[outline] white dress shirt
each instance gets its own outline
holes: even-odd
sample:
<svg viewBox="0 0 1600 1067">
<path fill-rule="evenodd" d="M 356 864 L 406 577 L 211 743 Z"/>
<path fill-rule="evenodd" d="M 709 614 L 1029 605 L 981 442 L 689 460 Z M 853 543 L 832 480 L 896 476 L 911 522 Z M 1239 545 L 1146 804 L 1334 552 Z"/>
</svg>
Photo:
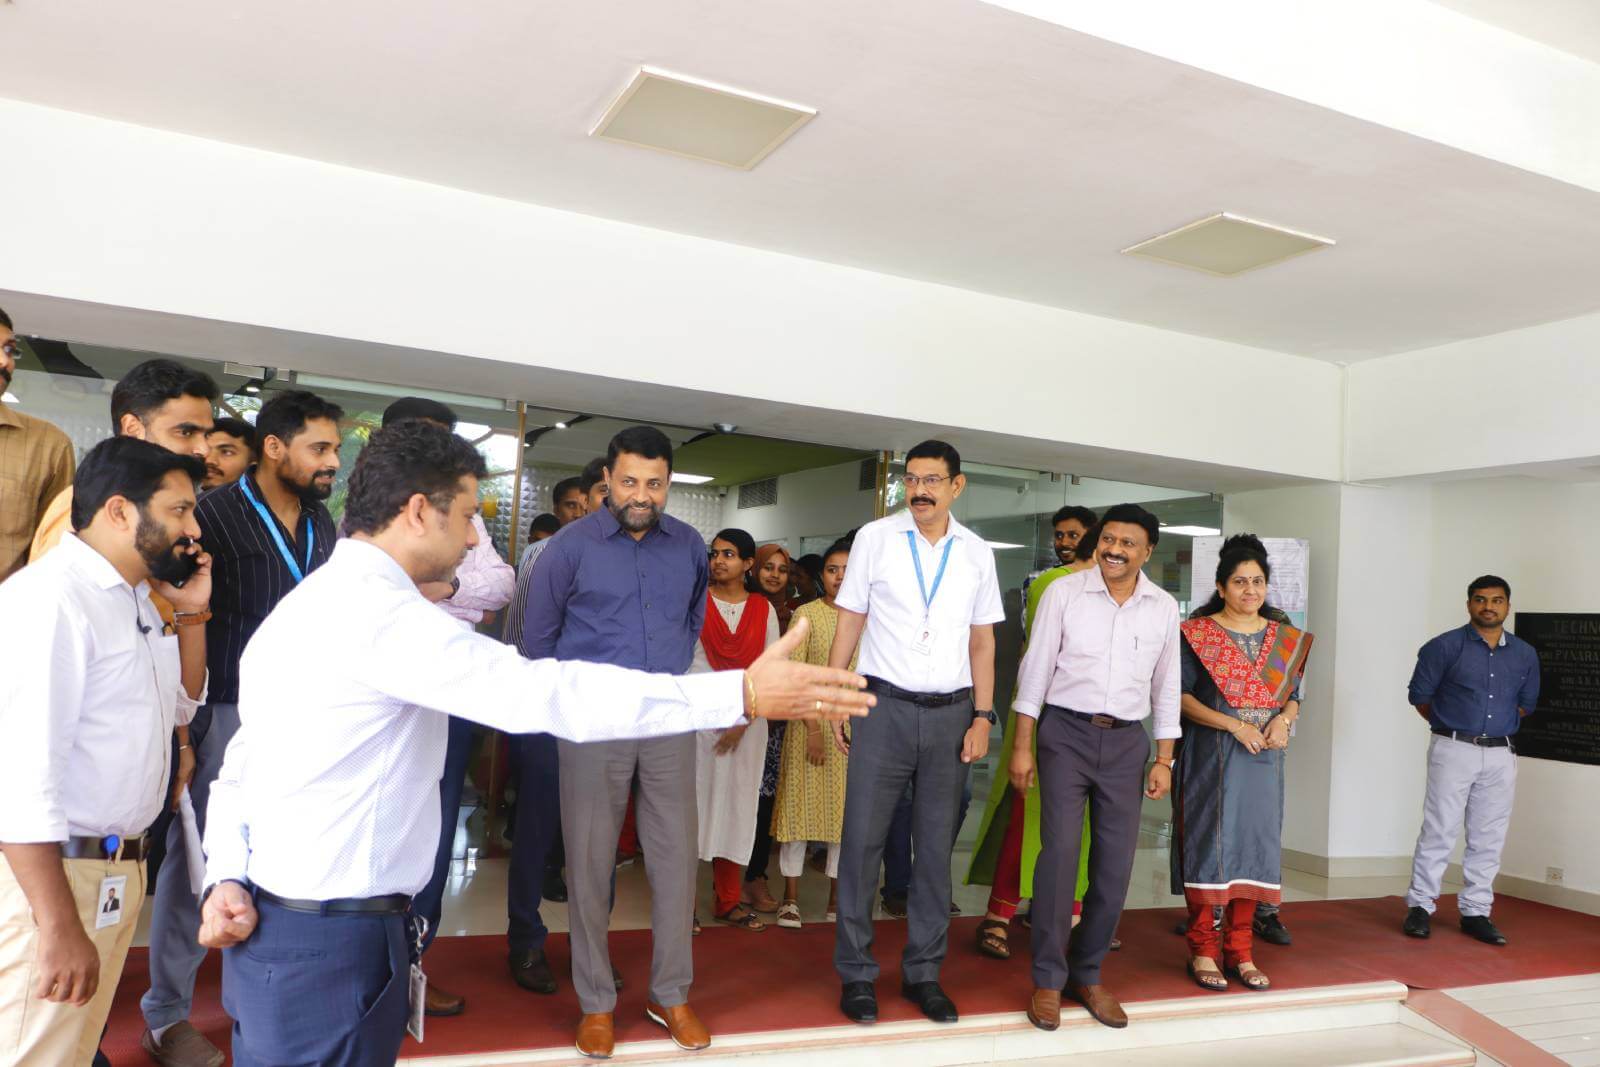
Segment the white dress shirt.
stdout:
<svg viewBox="0 0 1600 1067">
<path fill-rule="evenodd" d="M 475 514 L 472 519 L 479 541 L 457 568 L 456 575 L 459 585 L 455 593 L 438 604 L 448 615 L 470 626 L 479 625 L 486 613 L 503 609 L 512 600 L 516 579 L 516 571 L 500 558 L 481 516 Z"/>
<path fill-rule="evenodd" d="M 240 724 L 210 795 L 205 839 L 208 885 L 224 879 L 247 880 L 281 896 L 321 900 L 418 892 L 431 877 L 440 824 L 439 780 L 443 774 L 449 713 L 511 732 L 545 732 L 579 742 L 674 734 L 733 725 L 742 719 L 744 695 L 739 671 L 682 678 L 595 664 L 524 659 L 515 649 L 462 627 L 423 598 L 405 571 L 381 547 L 345 538 L 329 559 L 282 600 L 254 636 L 241 659 Z"/>
<path fill-rule="evenodd" d="M 1025 656 L 1021 664 L 1013 711 L 1037 719 L 1043 703 L 1136 722 L 1152 715 L 1155 739 L 1175 739 L 1181 736 L 1179 704 L 1181 683 L 1179 614 L 1176 600 L 1140 571 L 1134 593 L 1119 606 L 1108 590 L 1099 566 L 1054 580 L 1042 596 Z"/>
<path fill-rule="evenodd" d="M 0 841 L 15 843 L 60 842 L 71 836 L 134 836 L 144 832 L 159 814 L 166 793 L 173 728 L 189 722 L 198 704 L 183 691 L 177 636 L 166 636 L 145 582 L 131 588 L 106 558 L 69 532 L 52 552 L 0 584 L 0 627 L 5 633 L 5 667 L 0 672 Z"/>
<path fill-rule="evenodd" d="M 951 517 L 945 536 L 934 545 L 926 542 L 908 509 L 865 525 L 856 534 L 845 579 L 835 601 L 839 608 L 867 616 L 857 670 L 906 690 L 921 693 L 949 693 L 972 685 L 969 648 L 970 627 L 1001 622 L 1004 616 L 993 551 L 984 540 Z M 948 562 L 936 593 L 934 585 L 947 542 L 951 545 Z M 923 585 L 919 585 L 912 546 L 921 558 Z M 934 594 L 931 607 L 925 607 L 923 588 Z"/>
</svg>

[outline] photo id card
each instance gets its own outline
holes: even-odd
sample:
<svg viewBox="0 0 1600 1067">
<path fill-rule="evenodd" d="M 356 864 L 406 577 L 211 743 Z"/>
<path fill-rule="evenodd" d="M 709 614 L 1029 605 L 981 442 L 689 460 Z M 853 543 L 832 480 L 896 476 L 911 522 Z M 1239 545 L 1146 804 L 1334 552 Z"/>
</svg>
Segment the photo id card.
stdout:
<svg viewBox="0 0 1600 1067">
<path fill-rule="evenodd" d="M 126 903 L 127 876 L 110 876 L 101 880 L 97 899 L 95 929 L 101 929 L 117 925 L 122 921 Z"/>
<path fill-rule="evenodd" d="M 923 626 L 914 631 L 913 639 L 910 646 L 912 651 L 920 655 L 928 656 L 932 653 L 936 635 L 933 630 L 926 626 Z"/>
<path fill-rule="evenodd" d="M 406 1030 L 419 1044 L 424 1041 L 424 1024 L 427 980 L 423 970 L 414 962 L 410 965 L 409 980 L 409 1009 Z"/>
</svg>

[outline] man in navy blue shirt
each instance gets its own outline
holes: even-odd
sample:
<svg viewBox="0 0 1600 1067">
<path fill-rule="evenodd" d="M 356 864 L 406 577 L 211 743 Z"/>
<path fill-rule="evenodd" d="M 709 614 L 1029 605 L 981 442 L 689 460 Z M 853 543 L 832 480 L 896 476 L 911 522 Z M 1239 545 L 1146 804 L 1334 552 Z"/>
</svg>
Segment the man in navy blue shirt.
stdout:
<svg viewBox="0 0 1600 1067">
<path fill-rule="evenodd" d="M 633 779 L 638 777 L 637 820 L 641 838 L 648 842 L 654 948 L 646 1015 L 667 1028 L 681 1048 L 705 1048 L 710 1037 L 686 1002 L 693 975 L 691 938 L 697 856 L 696 759 L 693 733 L 651 739 L 585 743 L 558 742 L 561 821 L 566 852 L 573 979 L 582 1012 L 575 1044 L 583 1055 L 602 1058 L 611 1056 L 616 992 L 607 941 L 615 850 Z M 672 445 L 654 427 L 640 426 L 621 431 L 610 443 L 606 461 L 607 506 L 568 525 L 551 538 L 534 571 L 520 646 L 525 655 L 612 664 L 652 672 L 682 674 L 690 667 L 707 604 L 708 559 L 705 541 L 693 527 L 664 514 L 672 470 Z"/>
<path fill-rule="evenodd" d="M 1468 585 L 1469 624 L 1437 636 L 1421 648 L 1409 688 L 1409 700 L 1432 729 L 1423 823 L 1416 846 L 1404 933 L 1426 939 L 1449 855 L 1465 822 L 1464 888 L 1458 897 L 1461 930 L 1486 943 L 1503 946 L 1507 940 L 1491 921 L 1492 892 L 1511 815 L 1516 777 L 1514 736 L 1523 717 L 1535 710 L 1540 679 L 1538 657 L 1531 646 L 1503 629 L 1510 605 L 1510 583 L 1488 574 Z"/>
</svg>

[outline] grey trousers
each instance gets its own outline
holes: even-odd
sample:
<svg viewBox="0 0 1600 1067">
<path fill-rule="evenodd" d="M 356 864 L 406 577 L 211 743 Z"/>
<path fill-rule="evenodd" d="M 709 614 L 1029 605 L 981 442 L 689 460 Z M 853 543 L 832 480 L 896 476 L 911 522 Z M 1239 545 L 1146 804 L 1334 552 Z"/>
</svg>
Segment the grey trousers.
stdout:
<svg viewBox="0 0 1600 1067">
<path fill-rule="evenodd" d="M 1069 983 L 1099 985 L 1101 968 L 1117 927 L 1126 899 L 1138 843 L 1145 766 L 1149 753 L 1149 739 L 1141 725 L 1107 730 L 1046 706 L 1037 725 L 1037 770 L 1041 792 L 1041 852 L 1035 867 L 1032 918 L 1033 980 L 1037 988 L 1061 990 Z M 1075 930 L 1071 924 L 1085 806 L 1089 807 L 1091 832 L 1088 880 L 1080 924 Z"/>
<path fill-rule="evenodd" d="M 908 935 L 900 969 L 904 983 L 936 981 L 946 952 L 951 894 L 951 855 L 957 832 L 961 794 L 968 767 L 960 758 L 963 737 L 974 719 L 971 699 L 931 709 L 880 694 L 869 716 L 852 720 L 842 837 L 839 853 L 835 968 L 842 982 L 875 981 L 880 971 L 873 954 L 873 902 L 891 819 L 908 783 L 913 783 L 912 838 L 915 843 L 908 900 Z"/>
<path fill-rule="evenodd" d="M 1414 853 L 1412 878 L 1406 900 L 1408 906 L 1422 907 L 1432 915 L 1451 852 L 1465 822 L 1466 840 L 1463 868 L 1465 887 L 1457 897 L 1461 916 L 1489 916 L 1493 903 L 1493 883 L 1497 874 L 1513 806 L 1517 768 L 1515 753 L 1508 747 L 1487 748 L 1436 735 L 1431 739 L 1422 825 Z"/>
<path fill-rule="evenodd" d="M 636 817 L 639 838 L 645 848 L 645 867 L 651 890 L 652 962 L 649 992 L 651 1001 L 668 1008 L 686 1003 L 693 978 L 692 928 L 697 857 L 696 757 L 694 733 L 652 739 L 585 743 L 558 741 L 561 818 L 565 844 L 573 982 L 584 1014 L 613 1012 L 616 1000 L 608 943 L 612 885 L 618 839 L 635 773 L 639 782 Z"/>
<path fill-rule="evenodd" d="M 200 927 L 200 904 L 190 888 L 182 823 L 174 817 L 169 828 L 165 855 L 150 908 L 149 959 L 151 987 L 140 999 L 141 1010 L 149 1029 L 157 1029 L 189 1018 L 197 973 L 207 950 L 196 941 Z M 216 703 L 201 708 L 190 726 L 190 739 L 197 765 L 188 788 L 202 834 L 209 791 L 221 768 L 226 748 L 240 725 L 237 704 Z"/>
</svg>

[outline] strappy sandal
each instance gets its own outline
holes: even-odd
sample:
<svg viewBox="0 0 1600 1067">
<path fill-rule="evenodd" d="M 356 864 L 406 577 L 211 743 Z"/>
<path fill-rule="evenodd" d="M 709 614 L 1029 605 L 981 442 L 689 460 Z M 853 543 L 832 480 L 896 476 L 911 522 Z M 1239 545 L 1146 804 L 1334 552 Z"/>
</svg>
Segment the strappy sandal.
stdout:
<svg viewBox="0 0 1600 1067">
<path fill-rule="evenodd" d="M 1227 980 L 1220 970 L 1201 970 L 1196 965 L 1198 960 L 1202 958 L 1210 960 L 1210 957 L 1192 957 L 1188 962 L 1187 967 L 1190 977 L 1200 986 L 1209 991 L 1226 992 L 1229 987 Z"/>
<path fill-rule="evenodd" d="M 692 931 L 692 936 L 697 936 L 701 934 L 702 927 L 697 914 L 693 916 Z"/>
<path fill-rule="evenodd" d="M 779 906 L 776 913 L 776 925 L 783 928 L 794 929 L 801 929 L 803 925 L 797 901 L 786 899 Z"/>
<path fill-rule="evenodd" d="M 998 960 L 1009 960 L 1011 953 L 1007 933 L 1009 924 L 1000 920 L 985 919 L 979 923 L 976 929 L 976 943 L 978 951 L 982 954 Z"/>
<path fill-rule="evenodd" d="M 717 922 L 752 932 L 764 931 L 767 927 L 747 905 L 741 903 L 735 906 L 725 913 L 714 916 Z"/>
<path fill-rule="evenodd" d="M 1271 980 L 1250 961 L 1245 961 L 1237 965 L 1226 968 L 1226 972 L 1239 980 L 1248 989 L 1255 991 L 1268 991 L 1271 987 Z"/>
</svg>

